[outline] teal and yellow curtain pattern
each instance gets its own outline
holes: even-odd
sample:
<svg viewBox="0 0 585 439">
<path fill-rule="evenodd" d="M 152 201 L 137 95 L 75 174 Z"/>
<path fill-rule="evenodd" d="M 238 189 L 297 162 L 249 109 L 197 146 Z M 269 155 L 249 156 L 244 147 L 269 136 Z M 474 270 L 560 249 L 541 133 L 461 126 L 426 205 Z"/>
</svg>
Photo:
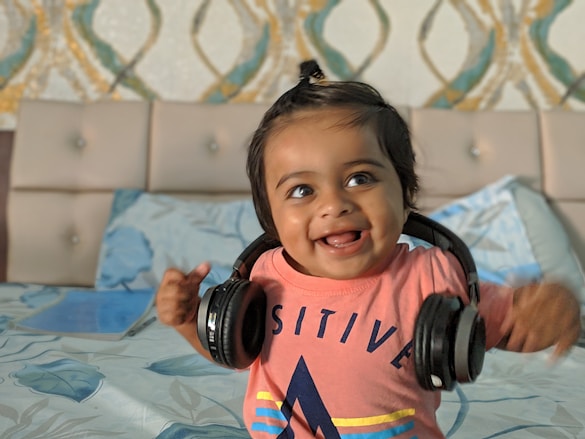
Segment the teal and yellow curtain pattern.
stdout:
<svg viewBox="0 0 585 439">
<path fill-rule="evenodd" d="M 568 0 L 121 0 L 0 0 L 0 129 L 12 129 L 16 124 L 16 111 L 20 98 L 40 99 L 99 100 L 160 99 L 199 102 L 271 101 L 296 81 L 298 61 L 316 57 L 332 79 L 363 79 L 378 87 L 393 103 L 420 107 L 455 108 L 468 110 L 493 109 L 562 108 L 573 111 L 585 108 L 585 61 L 582 44 L 585 39 L 585 1 Z"/>
</svg>

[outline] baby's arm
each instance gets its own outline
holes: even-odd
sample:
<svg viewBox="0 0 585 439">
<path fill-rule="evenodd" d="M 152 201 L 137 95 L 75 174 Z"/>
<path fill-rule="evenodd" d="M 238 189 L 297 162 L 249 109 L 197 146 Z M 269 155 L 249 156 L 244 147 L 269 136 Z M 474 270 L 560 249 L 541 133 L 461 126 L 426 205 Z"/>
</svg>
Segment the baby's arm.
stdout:
<svg viewBox="0 0 585 439">
<path fill-rule="evenodd" d="M 579 302 L 571 291 L 562 285 L 553 283 L 545 283 L 543 284 L 531 284 L 518 288 L 514 291 L 513 304 L 512 308 L 503 322 L 503 331 L 506 335 L 499 347 L 516 352 L 535 352 L 555 345 L 554 357 L 558 357 L 564 354 L 575 344 L 579 337 L 581 329 Z"/>
<path fill-rule="evenodd" d="M 213 360 L 209 352 L 202 346 L 197 333 L 197 315 L 200 303 L 199 290 L 200 284 L 210 270 L 210 264 L 205 262 L 199 265 L 187 275 L 176 269 L 168 269 L 164 275 L 156 295 L 156 307 L 159 318 L 162 323 L 171 326 L 185 338 L 195 349 L 199 353 L 211 361 Z"/>
</svg>

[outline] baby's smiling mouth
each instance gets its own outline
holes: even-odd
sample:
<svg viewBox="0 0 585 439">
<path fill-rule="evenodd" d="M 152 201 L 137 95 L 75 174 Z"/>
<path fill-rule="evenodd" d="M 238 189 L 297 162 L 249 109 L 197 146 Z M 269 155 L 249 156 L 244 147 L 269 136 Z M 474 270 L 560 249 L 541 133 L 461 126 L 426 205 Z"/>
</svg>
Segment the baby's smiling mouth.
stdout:
<svg viewBox="0 0 585 439">
<path fill-rule="evenodd" d="M 342 248 L 351 245 L 357 241 L 361 238 L 361 231 L 350 231 L 346 232 L 328 235 L 322 238 L 321 241 L 326 244 L 333 247 L 338 248 Z"/>
</svg>

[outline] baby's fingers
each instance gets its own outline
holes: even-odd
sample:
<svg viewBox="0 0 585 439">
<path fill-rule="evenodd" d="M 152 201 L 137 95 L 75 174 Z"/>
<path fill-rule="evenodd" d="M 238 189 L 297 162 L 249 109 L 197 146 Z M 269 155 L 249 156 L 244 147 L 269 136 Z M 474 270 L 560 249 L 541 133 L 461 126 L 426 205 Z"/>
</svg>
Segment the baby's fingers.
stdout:
<svg viewBox="0 0 585 439">
<path fill-rule="evenodd" d="M 580 333 L 580 326 L 573 326 L 564 331 L 561 335 L 556 342 L 553 354 L 553 360 L 556 360 L 566 355 L 570 350 L 574 344 L 578 341 Z"/>
<path fill-rule="evenodd" d="M 209 263 L 204 262 L 191 271 L 180 284 L 185 291 L 186 295 L 183 302 L 182 307 L 184 314 L 183 323 L 189 323 L 195 321 L 199 305 L 200 304 L 199 291 L 200 284 L 210 271 L 211 267 Z"/>
<path fill-rule="evenodd" d="M 211 265 L 207 262 L 203 262 L 196 267 L 190 272 L 187 275 L 182 283 L 188 286 L 196 286 L 198 291 L 199 285 L 203 280 L 209 273 L 211 269 Z"/>
<path fill-rule="evenodd" d="M 522 328 L 521 325 L 513 325 L 508 331 L 506 345 L 506 349 L 513 352 L 524 352 L 527 347 L 528 331 Z"/>
<path fill-rule="evenodd" d="M 157 310 L 162 323 L 172 326 L 178 326 L 193 321 L 195 317 L 199 304 L 199 297 L 198 295 L 200 283 L 210 271 L 210 265 L 207 263 L 202 263 L 186 275 L 180 271 L 172 268 L 167 270 L 164 274 L 156 299 Z"/>
</svg>

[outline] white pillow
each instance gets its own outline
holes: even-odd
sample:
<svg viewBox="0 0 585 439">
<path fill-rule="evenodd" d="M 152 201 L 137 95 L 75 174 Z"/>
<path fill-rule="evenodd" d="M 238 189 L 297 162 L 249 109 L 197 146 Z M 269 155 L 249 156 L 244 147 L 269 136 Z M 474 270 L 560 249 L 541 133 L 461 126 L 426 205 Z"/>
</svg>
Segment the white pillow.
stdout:
<svg viewBox="0 0 585 439">
<path fill-rule="evenodd" d="M 581 266 L 573 250 L 567 234 L 559 220 L 547 203 L 543 195 L 524 185 L 514 176 L 507 176 L 470 195 L 456 200 L 432 212 L 429 216 L 456 232 L 468 245 L 476 262 L 480 278 L 498 283 L 516 284 L 528 281 L 560 281 L 572 288 L 578 295 L 581 301 L 585 303 L 585 277 Z"/>
<path fill-rule="evenodd" d="M 184 201 L 170 196 L 146 193 L 139 190 L 122 189 L 116 191 L 109 223 L 106 228 L 102 242 L 95 286 L 109 288 L 124 286 L 139 288 L 158 285 L 166 268 L 173 267 L 188 271 L 204 260 L 212 262 L 212 271 L 201 287 L 200 294 L 210 285 L 221 283 L 230 275 L 232 264 L 241 251 L 262 232 L 250 199 L 225 202 Z M 585 303 L 585 279 L 582 268 L 571 247 L 569 239 L 560 222 L 542 195 L 525 186 L 514 177 L 508 176 L 472 194 L 456 200 L 432 212 L 429 216 L 447 226 L 461 237 L 469 247 L 476 262 L 480 279 L 497 283 L 515 284 L 528 281 L 557 280 L 564 282 L 578 293 L 580 300 Z"/>
</svg>

